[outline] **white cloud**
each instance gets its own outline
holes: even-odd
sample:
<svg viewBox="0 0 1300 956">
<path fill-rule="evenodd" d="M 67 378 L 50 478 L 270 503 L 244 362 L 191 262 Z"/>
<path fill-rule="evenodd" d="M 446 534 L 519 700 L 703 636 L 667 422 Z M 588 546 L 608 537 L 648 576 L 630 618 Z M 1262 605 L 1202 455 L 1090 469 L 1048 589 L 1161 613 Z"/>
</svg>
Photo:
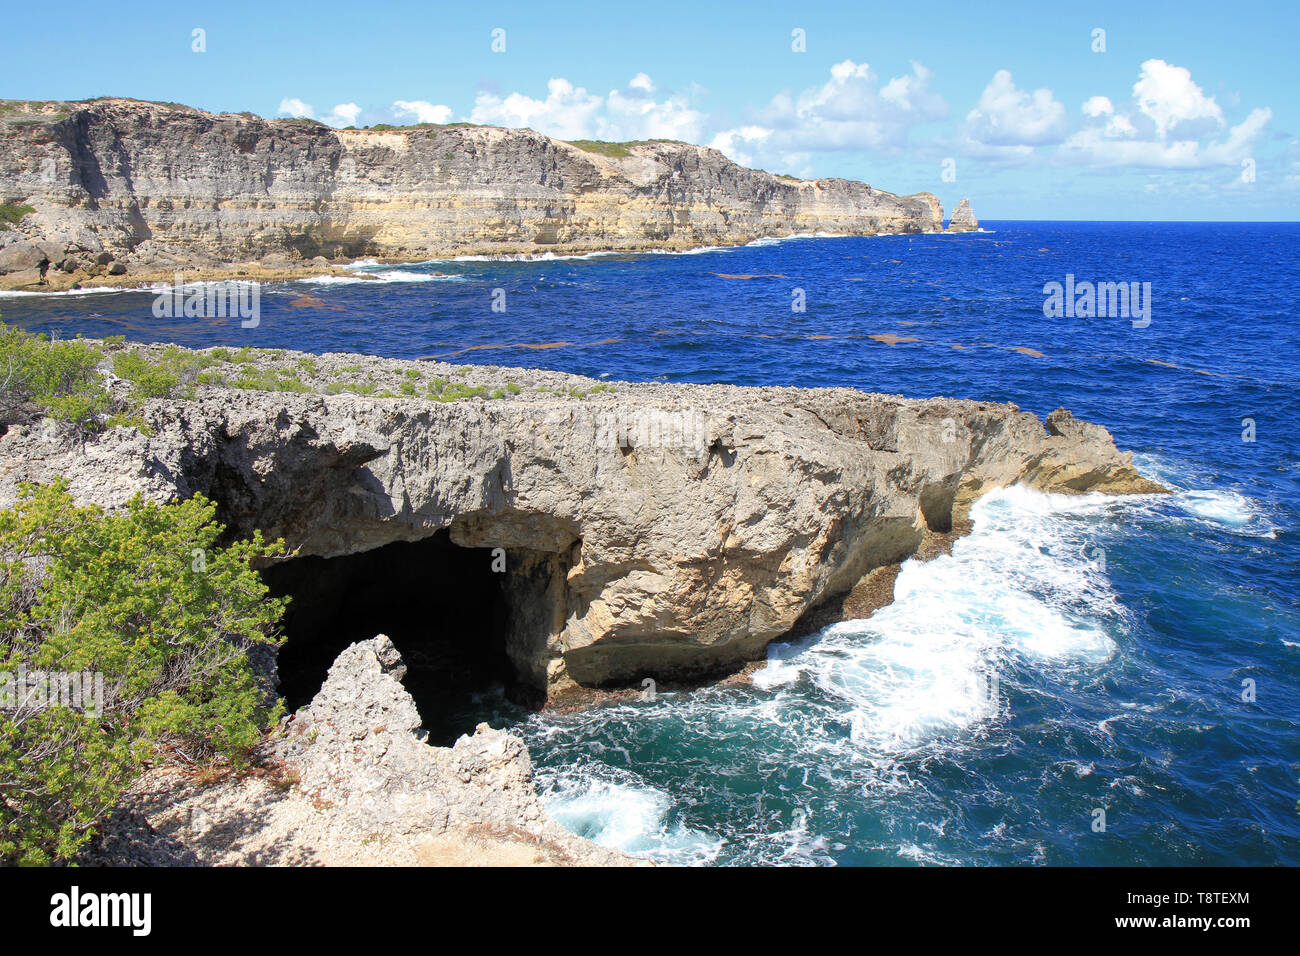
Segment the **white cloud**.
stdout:
<svg viewBox="0 0 1300 956">
<path fill-rule="evenodd" d="M 1096 95 L 1089 98 L 1082 106 L 1082 110 L 1085 115 L 1091 117 L 1097 117 L 1103 115 L 1109 115 L 1114 113 L 1114 106 L 1108 97 Z"/>
<path fill-rule="evenodd" d="M 469 119 L 476 123 L 519 128 L 527 128 L 565 140 L 595 138 L 598 114 L 603 104 L 602 97 L 589 94 L 582 87 L 575 87 L 566 79 L 554 78 L 548 81 L 548 94 L 545 100 L 539 100 L 517 92 L 511 93 L 504 98 L 488 92 L 479 92 Z"/>
<path fill-rule="evenodd" d="M 416 122 L 442 124 L 449 122 L 453 114 L 450 107 L 443 105 L 435 105 L 425 101 L 407 101 L 397 100 L 392 105 L 392 110 L 396 117 L 414 117 Z"/>
<path fill-rule="evenodd" d="M 311 106 L 296 98 L 286 98 L 281 101 L 278 110 L 277 115 L 285 115 L 297 118 L 314 118 L 314 113 Z"/>
<path fill-rule="evenodd" d="M 1213 129 L 1220 129 L 1225 125 L 1222 111 L 1213 97 L 1206 97 L 1199 86 L 1192 81 L 1190 71 L 1185 68 L 1174 66 L 1161 59 L 1151 59 L 1142 63 L 1140 76 L 1132 90 L 1139 110 L 1154 122 L 1158 138 L 1163 140 L 1175 126 L 1197 120 L 1208 120 Z"/>
<path fill-rule="evenodd" d="M 737 162 L 784 170 L 805 168 L 816 151 L 855 150 L 896 153 L 908 145 L 912 127 L 946 117 L 949 105 L 928 87 L 934 74 L 920 62 L 913 62 L 911 72 L 888 80 L 882 85 L 868 64 L 846 60 L 831 66 L 829 81 L 795 96 L 787 92 L 775 95 L 766 108 L 756 113 L 757 122 L 717 132 L 710 144 Z"/>
<path fill-rule="evenodd" d="M 977 105 L 966 117 L 965 133 L 974 144 L 995 147 L 1022 147 L 1058 143 L 1063 141 L 1067 127 L 1065 106 L 1055 99 L 1050 89 L 1040 87 L 1031 94 L 1016 87 L 1009 70 L 998 70 L 983 91 Z"/>
<path fill-rule="evenodd" d="M 488 93 L 479 93 L 470 116 L 472 122 L 518 128 L 527 127 L 563 140 L 590 139 L 617 141 L 662 138 L 697 142 L 703 135 L 704 115 L 692 107 L 685 96 L 670 95 L 661 100 L 656 98 L 656 86 L 646 73 L 637 73 L 624 89 L 611 91 L 604 97 L 590 93 L 560 77 L 548 81 L 548 95 L 544 101 L 516 92 L 503 97 Z"/>
<path fill-rule="evenodd" d="M 670 96 L 661 102 L 654 99 L 654 88 L 645 74 L 638 74 L 624 91 L 614 90 L 609 93 L 606 105 L 606 115 L 598 121 L 599 139 L 615 141 L 661 138 L 697 142 L 702 138 L 704 115 L 691 107 L 685 97 Z M 637 83 L 644 78 L 645 85 Z"/>
<path fill-rule="evenodd" d="M 322 118 L 322 122 L 334 127 L 340 127 L 355 126 L 361 111 L 361 107 L 354 103 L 337 104 L 331 112 Z"/>
<path fill-rule="evenodd" d="M 284 115 L 300 118 L 318 119 L 327 125 L 338 128 L 356 125 L 357 119 L 362 111 L 360 106 L 354 103 L 337 104 L 330 113 L 317 118 L 312 106 L 297 98 L 283 98 L 276 115 Z"/>
<path fill-rule="evenodd" d="M 772 136 L 773 130 L 758 126 L 746 126 L 717 133 L 708 145 L 712 148 L 718 150 L 736 162 L 746 166 L 752 166 L 756 163 L 755 152 Z"/>
<path fill-rule="evenodd" d="M 1238 165 L 1252 155 L 1257 139 L 1273 114 L 1268 108 L 1255 108 L 1242 122 L 1227 129 L 1226 136 L 1216 140 L 1227 125 L 1221 109 L 1212 97 L 1207 97 L 1191 77 L 1190 71 L 1155 58 L 1142 63 L 1130 108 L 1120 112 L 1106 97 L 1094 96 L 1085 103 L 1082 112 L 1092 120 L 1067 139 L 1058 155 L 1058 160 L 1102 167 L 1133 167 L 1188 169 Z"/>
</svg>

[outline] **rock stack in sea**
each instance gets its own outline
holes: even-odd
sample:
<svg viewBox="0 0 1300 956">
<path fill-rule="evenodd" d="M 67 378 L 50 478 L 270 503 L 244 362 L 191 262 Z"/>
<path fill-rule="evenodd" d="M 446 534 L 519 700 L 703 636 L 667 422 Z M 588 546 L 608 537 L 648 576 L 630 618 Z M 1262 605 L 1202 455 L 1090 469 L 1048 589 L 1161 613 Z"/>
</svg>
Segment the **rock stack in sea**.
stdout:
<svg viewBox="0 0 1300 956">
<path fill-rule="evenodd" d="M 947 232 L 973 232 L 979 229 L 979 222 L 974 216 L 968 199 L 963 198 L 953 210 L 950 222 L 947 228 Z"/>
</svg>

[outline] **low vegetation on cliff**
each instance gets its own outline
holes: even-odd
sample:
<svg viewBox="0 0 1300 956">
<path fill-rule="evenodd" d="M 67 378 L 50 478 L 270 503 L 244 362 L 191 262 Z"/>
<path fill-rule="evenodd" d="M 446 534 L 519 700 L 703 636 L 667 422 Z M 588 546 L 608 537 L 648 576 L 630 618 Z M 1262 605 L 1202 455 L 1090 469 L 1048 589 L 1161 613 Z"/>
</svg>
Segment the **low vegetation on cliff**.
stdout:
<svg viewBox="0 0 1300 956">
<path fill-rule="evenodd" d="M 417 398 L 443 403 L 477 398 L 497 400 L 522 393 L 522 386 L 512 381 L 477 384 L 455 378 L 466 375 L 461 369 L 441 367 L 395 371 L 377 365 L 365 372 L 360 364 L 343 365 L 308 355 L 294 356 L 279 350 L 221 347 L 194 352 L 177 346 L 129 346 L 121 336 L 100 340 L 53 340 L 0 324 L 0 428 L 44 420 L 51 437 L 64 428 L 79 442 L 112 427 L 124 426 L 148 432 L 141 411 L 149 399 L 193 399 L 203 387 L 271 392 L 331 395 L 350 394 L 380 398 Z M 610 385 L 599 385 L 588 390 L 540 387 L 536 390 L 580 399 L 591 393 L 615 390 Z"/>
<path fill-rule="evenodd" d="M 12 225 L 20 221 L 24 216 L 35 212 L 34 207 L 23 204 L 7 204 L 0 204 L 0 231 L 6 230 Z"/>
</svg>

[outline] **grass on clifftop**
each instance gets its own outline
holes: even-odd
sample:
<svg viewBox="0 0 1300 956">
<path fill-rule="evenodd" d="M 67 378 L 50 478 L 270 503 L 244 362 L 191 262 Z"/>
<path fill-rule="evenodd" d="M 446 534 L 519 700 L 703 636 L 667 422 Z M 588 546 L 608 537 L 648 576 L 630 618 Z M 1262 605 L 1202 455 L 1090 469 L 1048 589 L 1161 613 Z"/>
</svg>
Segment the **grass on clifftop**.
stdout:
<svg viewBox="0 0 1300 956">
<path fill-rule="evenodd" d="M 16 422 L 33 424 L 41 417 L 69 428 L 79 442 L 112 427 L 123 426 L 149 433 L 142 411 L 148 399 L 196 399 L 201 387 L 324 395 L 350 394 L 380 398 L 418 398 L 443 404 L 468 399 L 500 400 L 523 393 L 523 387 L 512 381 L 478 384 L 432 376 L 419 366 L 395 369 L 382 364 L 366 370 L 360 362 L 341 366 L 331 375 L 314 356 L 291 357 L 282 350 L 219 347 L 205 350 L 190 350 L 174 345 L 140 348 L 127 346 L 122 336 L 101 340 L 51 340 L 0 323 L 0 429 Z M 585 390 L 570 386 L 536 391 L 578 399 L 615 389 L 604 382 Z M 465 377 L 463 370 L 453 370 L 450 376 Z"/>
<path fill-rule="evenodd" d="M 679 141 L 661 138 L 619 142 L 584 140 L 568 141 L 568 144 L 585 151 L 613 158 L 622 158 L 632 155 L 629 147 L 659 143 L 684 145 Z"/>
</svg>

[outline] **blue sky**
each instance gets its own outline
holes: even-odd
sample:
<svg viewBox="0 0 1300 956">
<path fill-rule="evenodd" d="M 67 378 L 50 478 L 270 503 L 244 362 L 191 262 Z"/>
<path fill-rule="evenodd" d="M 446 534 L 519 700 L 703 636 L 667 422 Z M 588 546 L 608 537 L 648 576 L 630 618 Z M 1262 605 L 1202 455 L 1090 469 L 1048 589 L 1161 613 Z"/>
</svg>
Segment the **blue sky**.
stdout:
<svg viewBox="0 0 1300 956">
<path fill-rule="evenodd" d="M 1300 7 L 1286 3 L 1104 3 L 867 3 L 657 2 L 653 4 L 477 3 L 122 3 L 111 7 L 68 0 L 56 6 L 16 5 L 6 12 L 8 43 L 0 98 L 65 99 L 110 95 L 174 101 L 210 110 L 311 115 L 335 125 L 460 120 L 533 128 L 563 138 L 635 139 L 662 136 L 713 145 L 745 164 L 808 177 L 844 176 L 897 192 L 932 191 L 948 207 L 968 195 L 978 216 L 989 219 L 1300 219 L 1300 84 L 1293 78 Z M 504 30 L 504 52 L 492 50 L 496 29 Z M 202 29 L 205 51 L 194 52 L 194 29 Z"/>
</svg>

